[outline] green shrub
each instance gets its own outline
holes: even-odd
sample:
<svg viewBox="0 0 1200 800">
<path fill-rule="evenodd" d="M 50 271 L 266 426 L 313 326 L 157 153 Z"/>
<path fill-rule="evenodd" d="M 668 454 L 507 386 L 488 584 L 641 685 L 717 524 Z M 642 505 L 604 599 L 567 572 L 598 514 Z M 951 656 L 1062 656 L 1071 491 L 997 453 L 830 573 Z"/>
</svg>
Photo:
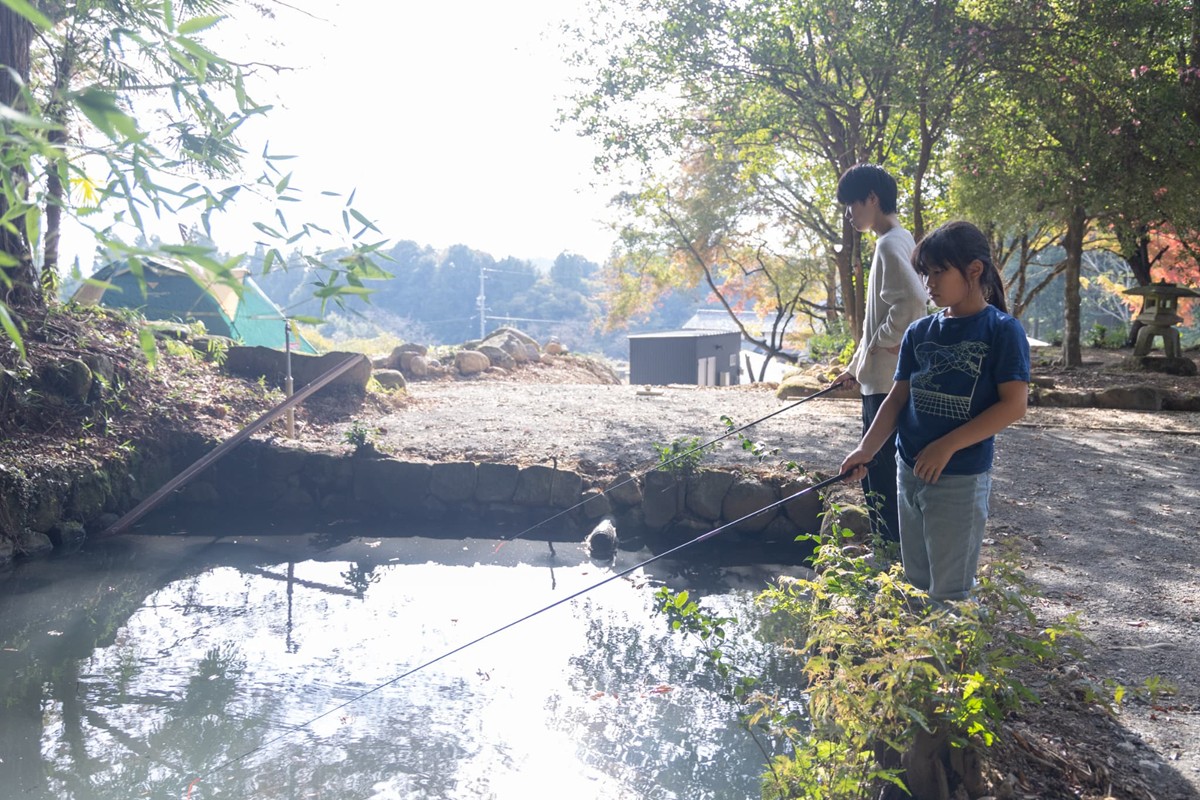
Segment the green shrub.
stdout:
<svg viewBox="0 0 1200 800">
<path fill-rule="evenodd" d="M 1120 349 L 1126 345 L 1127 337 L 1127 332 L 1122 328 L 1112 330 L 1099 323 L 1094 323 L 1087 337 L 1087 344 L 1092 347 L 1104 349 Z"/>
<path fill-rule="evenodd" d="M 684 476 L 692 474 L 696 471 L 706 455 L 719 447 L 716 443 L 705 445 L 699 437 L 681 437 L 665 445 L 656 442 L 652 444 L 658 456 L 658 470 Z"/>
<path fill-rule="evenodd" d="M 900 564 L 878 570 L 868 558 L 841 549 L 842 532 L 836 529 L 831 537 L 806 537 L 819 542 L 814 559 L 818 577 L 773 587 L 760 597 L 774 615 L 783 615 L 802 639 L 809 701 L 807 729 L 797 725 L 787 731 L 797 747 L 795 757 L 776 759 L 765 779 L 764 798 L 865 798 L 877 795 L 883 783 L 903 784 L 900 757 L 920 734 L 944 738 L 953 749 L 990 747 L 1005 715 L 1023 703 L 1037 700 L 1016 675 L 1018 666 L 1061 657 L 1061 643 L 1078 634 L 1073 619 L 1054 629 L 1039 630 L 1029 602 L 1034 593 L 1006 558 L 982 567 L 974 600 L 937 604 L 904 580 Z M 771 702 L 764 702 L 756 715 L 772 715 Z"/>
<path fill-rule="evenodd" d="M 726 619 L 709 615 L 685 592 L 659 591 L 658 608 L 675 630 L 705 640 L 710 662 L 733 686 L 730 694 L 747 705 L 743 722 L 749 730 L 765 729 L 791 743 L 791 754 L 771 759 L 763 779 L 764 799 L 853 800 L 878 797 L 886 784 L 905 786 L 900 757 L 920 738 L 953 748 L 986 748 L 992 744 L 1005 715 L 1022 704 L 1037 700 L 1018 678 L 1018 668 L 1062 657 L 1064 643 L 1080 636 L 1073 620 L 1040 630 L 1030 604 L 1034 592 L 1007 557 L 982 567 L 974 600 L 939 604 L 905 581 L 901 565 L 877 566 L 873 556 L 842 546 L 849 534 L 835 526 L 832 534 L 798 537 L 816 542 L 815 578 L 783 581 L 760 595 L 758 604 L 768 610 L 758 634 L 802 662 L 806 683 L 795 687 L 795 697 L 770 696 L 753 691 L 760 681 L 738 669 L 737 642 L 725 642 Z M 795 702 L 807 696 L 807 714 L 795 713 Z"/>
<path fill-rule="evenodd" d="M 825 332 L 813 335 L 809 340 L 809 354 L 814 361 L 821 362 L 837 363 L 844 365 L 848 363 L 853 354 L 854 348 L 854 340 L 845 321 L 840 318 L 827 323 Z"/>
<path fill-rule="evenodd" d="M 355 455 L 370 453 L 376 449 L 371 439 L 372 435 L 378 433 L 376 429 L 367 427 L 356 419 L 343 434 L 343 443 L 353 446 Z"/>
</svg>

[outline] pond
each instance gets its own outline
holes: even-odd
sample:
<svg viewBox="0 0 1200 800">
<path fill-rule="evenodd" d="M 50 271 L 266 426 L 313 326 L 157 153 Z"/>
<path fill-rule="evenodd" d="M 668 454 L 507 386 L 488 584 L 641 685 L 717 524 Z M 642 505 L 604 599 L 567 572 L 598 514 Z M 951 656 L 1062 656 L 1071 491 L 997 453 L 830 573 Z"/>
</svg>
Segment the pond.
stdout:
<svg viewBox="0 0 1200 800">
<path fill-rule="evenodd" d="M 497 548 L 498 540 L 444 535 L 393 537 L 360 529 L 283 535 L 253 531 L 127 536 L 88 546 L 83 552 L 20 564 L 0 580 L 0 798 L 331 798 L 757 798 L 766 756 L 785 745 L 745 731 L 725 682 L 707 665 L 698 642 L 670 631 L 664 618 L 653 613 L 653 594 L 663 584 L 700 595 L 706 608 L 740 620 L 730 629 L 751 669 L 770 676 L 768 685 L 799 686 L 796 663 L 758 641 L 753 597 L 780 570 L 767 566 L 716 568 L 705 565 L 702 543 L 688 561 L 662 559 L 507 628 L 512 623 L 650 557 L 648 552 L 620 552 L 614 565 L 593 562 L 574 544 L 516 541 Z M 502 627 L 506 629 L 453 653 L 457 648 Z"/>
</svg>

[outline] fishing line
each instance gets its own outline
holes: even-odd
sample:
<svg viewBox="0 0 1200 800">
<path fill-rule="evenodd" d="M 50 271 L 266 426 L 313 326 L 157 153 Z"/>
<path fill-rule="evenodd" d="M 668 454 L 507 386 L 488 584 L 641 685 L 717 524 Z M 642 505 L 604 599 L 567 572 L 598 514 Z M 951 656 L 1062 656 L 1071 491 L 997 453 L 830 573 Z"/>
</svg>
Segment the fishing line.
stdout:
<svg viewBox="0 0 1200 800">
<path fill-rule="evenodd" d="M 449 657 L 533 618 L 661 559 L 716 536 L 729 528 L 811 492 L 817 491 L 845 479 L 854 473 L 852 469 L 840 474 L 823 480 L 705 533 L 607 577 L 595 583 L 428 660 L 386 681 L 356 695 L 336 706 L 270 739 L 240 755 L 225 761 L 200 774 L 189 784 L 187 796 L 190 797 L 192 789 L 205 778 L 236 764 L 292 734 L 309 727 L 316 722 L 340 711 L 360 700 L 365 698 Z"/>
<path fill-rule="evenodd" d="M 629 477 L 603 490 L 598 496 L 602 496 L 651 472 L 668 466 L 677 461 L 704 449 L 733 435 L 804 403 L 827 394 L 841 387 L 841 384 L 835 384 L 743 425 L 729 430 L 724 434 L 701 444 Z M 498 552 L 505 544 L 518 539 L 530 532 L 583 506 L 593 498 L 589 497 L 527 528 L 507 539 L 502 539 L 496 546 L 493 552 Z"/>
</svg>

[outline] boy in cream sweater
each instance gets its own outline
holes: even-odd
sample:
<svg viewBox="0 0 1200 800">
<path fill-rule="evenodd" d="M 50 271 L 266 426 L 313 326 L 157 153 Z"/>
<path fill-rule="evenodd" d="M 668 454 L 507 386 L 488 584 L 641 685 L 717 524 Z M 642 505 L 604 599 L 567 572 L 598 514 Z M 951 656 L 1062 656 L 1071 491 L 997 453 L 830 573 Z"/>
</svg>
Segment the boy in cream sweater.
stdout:
<svg viewBox="0 0 1200 800">
<path fill-rule="evenodd" d="M 846 206 L 846 214 L 855 229 L 863 233 L 871 230 L 877 237 L 868 278 L 862 336 L 847 370 L 835 379 L 834 384 L 859 388 L 862 399 L 862 422 L 865 435 L 892 386 L 902 338 L 909 325 L 927 314 L 927 292 L 922 278 L 910 264 L 915 244 L 913 237 L 900 223 L 897 214 L 897 185 L 895 179 L 879 166 L 863 164 L 848 169 L 840 178 L 837 190 L 837 200 Z M 875 530 L 885 540 L 898 541 L 899 531 L 896 491 L 897 472 L 895 438 L 881 448 L 862 481 Z"/>
</svg>

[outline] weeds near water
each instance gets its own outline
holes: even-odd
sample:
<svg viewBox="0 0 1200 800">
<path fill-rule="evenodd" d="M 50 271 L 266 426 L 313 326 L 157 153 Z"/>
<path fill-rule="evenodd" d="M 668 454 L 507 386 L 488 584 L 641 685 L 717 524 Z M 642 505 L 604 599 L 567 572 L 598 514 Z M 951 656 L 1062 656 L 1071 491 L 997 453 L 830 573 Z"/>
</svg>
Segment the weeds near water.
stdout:
<svg viewBox="0 0 1200 800">
<path fill-rule="evenodd" d="M 358 455 L 370 452 L 374 452 L 375 448 L 372 437 L 377 431 L 373 428 L 363 425 L 360 421 L 354 420 L 343 434 L 343 441 L 354 448 L 354 454 Z"/>
<path fill-rule="evenodd" d="M 739 431 L 737 436 L 741 449 L 754 457 L 761 463 L 778 455 L 781 450 L 777 447 L 770 447 L 754 440 Z M 720 419 L 725 426 L 727 433 L 733 433 L 738 426 L 730 416 L 722 415 Z"/>
<path fill-rule="evenodd" d="M 717 443 L 705 445 L 699 437 L 682 437 L 674 440 L 669 444 L 651 443 L 658 455 L 658 464 L 656 469 L 679 476 L 686 476 L 695 473 L 706 456 L 720 447 Z"/>
<path fill-rule="evenodd" d="M 759 602 L 768 612 L 758 634 L 802 663 L 806 684 L 794 687 L 795 697 L 770 696 L 752 691 L 758 681 L 738 667 L 735 643 L 725 642 L 726 619 L 709 615 L 684 592 L 659 591 L 657 606 L 675 631 L 701 638 L 713 667 L 736 684 L 735 695 L 747 708 L 743 721 L 749 729 L 764 728 L 791 743 L 792 753 L 769 760 L 762 796 L 773 799 L 842 800 L 884 796 L 889 785 L 897 792 L 913 792 L 900 760 L 932 742 L 939 752 L 988 748 L 995 740 L 1004 717 L 1016 708 L 1038 700 L 1016 675 L 1019 668 L 1056 662 L 1080 635 L 1073 619 L 1051 628 L 1039 628 L 1031 606 L 1033 592 L 1009 558 L 983 566 L 973 600 L 938 604 L 904 580 L 902 567 L 841 546 L 851 534 L 835 525 L 830 534 L 797 537 L 815 542 L 814 578 L 781 581 L 760 595 Z M 807 718 L 794 714 L 794 702 L 807 696 Z M 951 782 L 972 780 L 972 775 L 950 775 Z"/>
</svg>

